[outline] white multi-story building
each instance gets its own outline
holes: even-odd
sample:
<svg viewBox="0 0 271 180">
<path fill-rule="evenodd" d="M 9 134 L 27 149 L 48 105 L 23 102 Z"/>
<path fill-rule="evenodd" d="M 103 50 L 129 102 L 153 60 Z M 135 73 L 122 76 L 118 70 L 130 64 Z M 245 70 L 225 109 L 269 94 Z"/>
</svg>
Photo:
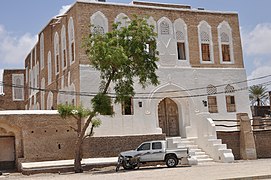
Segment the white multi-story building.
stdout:
<svg viewBox="0 0 271 180">
<path fill-rule="evenodd" d="M 216 130 L 229 130 L 222 127 L 215 127 L 214 119 L 231 120 L 236 118 L 236 113 L 246 113 L 251 114 L 249 104 L 245 70 L 243 61 L 238 16 L 237 12 L 228 12 L 212 11 L 201 9 L 194 9 L 187 5 L 154 3 L 135 1 L 129 4 L 121 4 L 81 0 L 77 0 L 66 13 L 61 16 L 53 18 L 41 31 L 39 35 L 39 40 L 26 59 L 25 63 L 26 73 L 26 84 L 30 87 L 37 88 L 26 91 L 26 109 L 56 109 L 58 103 L 67 103 L 89 107 L 92 96 L 85 96 L 84 94 L 90 95 L 98 92 L 100 80 L 99 72 L 92 68 L 82 46 L 83 37 L 98 30 L 102 33 L 110 31 L 113 22 L 121 22 L 124 26 L 127 19 L 132 18 L 132 14 L 145 15 L 148 19 L 148 23 L 154 26 L 157 33 L 157 47 L 159 52 L 158 73 L 160 84 L 156 87 L 152 86 L 142 89 L 139 85 L 135 85 L 136 95 L 131 101 L 121 104 L 114 104 L 113 108 L 115 113 L 114 117 L 101 116 L 102 126 L 96 131 L 95 136 L 115 136 L 157 134 L 165 133 L 169 137 L 193 138 L 200 147 L 214 155 L 216 146 L 209 146 L 210 140 L 216 140 Z M 225 151 L 214 159 L 226 159 L 229 155 L 228 162 L 232 158 L 229 151 Z"/>
</svg>

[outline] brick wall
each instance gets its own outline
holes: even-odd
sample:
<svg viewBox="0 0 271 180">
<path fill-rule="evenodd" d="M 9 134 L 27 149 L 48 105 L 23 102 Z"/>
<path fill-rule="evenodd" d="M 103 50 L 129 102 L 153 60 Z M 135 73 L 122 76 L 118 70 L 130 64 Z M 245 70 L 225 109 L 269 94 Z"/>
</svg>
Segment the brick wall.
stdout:
<svg viewBox="0 0 271 180">
<path fill-rule="evenodd" d="M 135 149 L 143 142 L 145 141 L 158 140 L 165 140 L 165 134 L 159 134 L 155 135 L 147 135 L 127 136 L 121 136 L 101 137 L 92 137 L 85 140 L 84 145 L 84 157 L 112 157 L 117 156 L 120 152 Z"/>
<path fill-rule="evenodd" d="M 270 144 L 271 138 L 271 130 L 253 130 L 256 148 L 257 158 L 271 158 L 271 142 Z M 227 145 L 228 148 L 232 149 L 234 156 L 236 160 L 240 159 L 240 133 L 237 131 L 233 132 L 217 132 L 217 137 L 220 139 L 222 139 L 222 142 Z"/>
<path fill-rule="evenodd" d="M 45 114 L 40 111 L 39 115 L 36 111 L 35 114 L 24 114 L 0 115 L 0 137 L 15 137 L 15 156 L 16 162 L 22 162 L 45 161 L 53 160 L 74 159 L 74 152 L 76 137 L 76 132 L 72 129 L 76 128 L 76 121 L 71 118 L 63 119 L 57 114 Z M 126 136 L 96 137 L 86 138 L 83 145 L 83 152 L 84 158 L 97 157 L 108 157 L 117 156 L 122 151 L 134 149 L 144 141 L 165 139 L 165 134 L 158 134 L 156 135 L 148 135 Z M 1 147 L 0 152 L 1 154 Z"/>
<path fill-rule="evenodd" d="M 227 146 L 230 150 L 231 148 L 234 155 L 235 160 L 239 160 L 240 158 L 240 132 L 238 131 L 228 132 L 218 131 L 217 133 L 217 137 L 218 139 L 222 139 L 222 143 L 225 144 L 227 144 Z"/>
<path fill-rule="evenodd" d="M 270 144 L 271 138 L 271 130 L 257 130 L 259 131 L 254 131 L 254 136 L 256 147 L 257 157 L 260 158 L 270 158 L 271 156 L 271 142 Z"/>
<path fill-rule="evenodd" d="M 4 70 L 3 77 L 3 82 L 5 83 L 3 87 L 3 91 L 4 95 L 2 96 L 0 96 L 0 110 L 21 110 L 25 109 L 24 101 L 13 101 L 13 97 L 12 84 L 13 84 L 12 79 L 12 74 L 21 74 L 25 75 L 25 70 L 21 69 L 16 69 L 12 70 Z"/>
</svg>

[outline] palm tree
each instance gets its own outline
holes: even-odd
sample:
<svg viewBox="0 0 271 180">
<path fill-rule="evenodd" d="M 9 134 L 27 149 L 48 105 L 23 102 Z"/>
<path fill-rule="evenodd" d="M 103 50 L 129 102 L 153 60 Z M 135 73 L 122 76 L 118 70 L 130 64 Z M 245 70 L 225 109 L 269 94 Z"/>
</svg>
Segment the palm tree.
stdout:
<svg viewBox="0 0 271 180">
<path fill-rule="evenodd" d="M 253 106 L 257 101 L 257 106 L 260 106 L 265 104 L 265 102 L 268 98 L 267 88 L 265 86 L 261 85 L 252 85 L 254 86 L 250 86 L 249 91 L 249 98 Z"/>
</svg>

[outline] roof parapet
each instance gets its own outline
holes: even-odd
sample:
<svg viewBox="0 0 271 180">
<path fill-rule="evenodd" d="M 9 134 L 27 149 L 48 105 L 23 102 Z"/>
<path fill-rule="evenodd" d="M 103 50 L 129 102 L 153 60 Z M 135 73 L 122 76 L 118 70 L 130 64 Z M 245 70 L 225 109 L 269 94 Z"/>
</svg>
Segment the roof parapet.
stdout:
<svg viewBox="0 0 271 180">
<path fill-rule="evenodd" d="M 153 2 L 137 1 L 132 1 L 132 3 L 130 4 L 137 5 L 151 6 L 158 7 L 166 7 L 171 8 L 186 9 L 191 9 L 191 6 L 188 5 L 178 4 L 163 3 Z"/>
</svg>

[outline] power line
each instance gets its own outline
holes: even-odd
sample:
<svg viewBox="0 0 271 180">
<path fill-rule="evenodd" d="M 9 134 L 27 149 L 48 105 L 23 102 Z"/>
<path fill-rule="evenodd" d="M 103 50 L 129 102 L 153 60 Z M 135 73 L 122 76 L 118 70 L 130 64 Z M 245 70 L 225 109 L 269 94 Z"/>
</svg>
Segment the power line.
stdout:
<svg viewBox="0 0 271 180">
<path fill-rule="evenodd" d="M 20 88 L 24 88 L 41 91 L 48 92 L 56 92 L 61 94 L 65 94 L 79 96 L 94 97 L 97 93 L 78 92 L 74 91 L 65 91 L 53 89 L 47 89 L 28 87 L 23 86 L 25 85 L 7 84 L 5 83 L 0 81 L 0 84 L 13 87 Z M 207 96 L 221 94 L 227 93 L 224 91 L 220 91 L 222 92 L 218 92 L 211 94 L 206 93 L 200 94 L 191 95 L 181 96 L 170 96 L 167 98 L 178 98 L 176 99 L 185 98 L 190 98 Z M 160 99 L 165 97 L 157 96 L 152 97 L 146 96 L 137 96 L 137 94 L 132 98 L 134 99 Z M 236 89 L 234 89 L 232 93 L 235 92 L 246 90 L 250 87 L 247 86 L 242 88 Z M 257 84 L 260 85 L 270 85 L 271 83 L 271 81 L 268 81 L 263 83 Z M 114 96 L 111 94 L 108 95 L 112 98 L 116 98 L 116 96 Z M 149 96 L 149 93 L 148 94 Z"/>
<path fill-rule="evenodd" d="M 21 88 L 25 88 L 35 90 L 49 92 L 47 91 L 57 92 L 61 94 L 69 94 L 73 95 L 88 96 L 94 96 L 98 93 L 81 92 L 69 91 L 65 91 L 54 89 L 48 89 L 38 88 L 30 87 L 26 87 L 23 85 L 10 84 L 4 83 L 0 81 L 0 84 L 2 84 L 6 86 Z M 192 97 L 211 95 L 209 94 L 200 94 L 196 95 L 182 96 L 181 97 Z M 271 81 L 268 81 L 263 83 L 257 84 L 260 85 L 270 85 L 271 83 Z M 248 89 L 248 87 L 244 87 L 244 88 L 234 90 L 234 91 L 238 91 Z M 212 93 L 214 94 L 218 94 L 225 93 L 223 90 L 222 92 Z M 180 98 L 180 96 L 176 96 L 172 98 Z M 108 94 L 112 97 L 115 97 L 111 95 L 113 94 Z M 148 93 L 144 93 L 148 95 L 150 94 Z M 145 98 L 147 97 L 143 97 L 141 98 Z M 138 94 L 137 92 L 136 95 Z M 149 98 L 148 96 L 147 98 Z M 160 98 L 159 96 L 158 98 Z"/>
<path fill-rule="evenodd" d="M 94 96 L 99 92 L 82 92 L 68 91 L 64 91 L 56 89 L 46 89 L 24 86 L 25 85 L 8 84 L 2 81 L 0 81 L 0 86 L 3 85 L 11 87 L 23 88 L 27 88 L 28 89 L 49 92 L 47 91 L 57 92 L 61 94 L 67 94 L 83 96 Z M 172 93 L 177 92 L 187 92 L 197 90 L 206 89 L 206 87 L 199 87 L 197 88 L 193 88 L 184 90 L 166 91 L 160 92 L 156 92 L 156 94 Z M 262 79 L 269 77 L 271 77 L 271 75 L 265 75 L 267 76 L 263 76 L 246 80 L 234 82 L 230 84 L 238 84 L 251 81 Z M 260 85 L 270 85 L 270 81 L 266 81 L 268 82 L 257 84 Z M 144 94 L 148 95 L 151 93 L 134 93 L 137 95 L 144 95 Z M 224 83 L 226 84 L 222 84 L 214 86 L 215 87 L 219 87 L 224 86 L 229 84 Z M 115 97 L 113 95 L 117 94 L 115 93 L 108 93 L 111 97 Z M 224 90 L 223 92 L 215 93 L 216 94 L 224 93 Z M 206 95 L 210 95 L 208 94 L 204 94 L 204 96 Z M 178 98 L 179 98 L 179 96 L 175 97 Z M 191 97 L 189 96 L 184 96 L 187 97 Z M 75 69 L 74 67 L 73 70 Z"/>
</svg>

